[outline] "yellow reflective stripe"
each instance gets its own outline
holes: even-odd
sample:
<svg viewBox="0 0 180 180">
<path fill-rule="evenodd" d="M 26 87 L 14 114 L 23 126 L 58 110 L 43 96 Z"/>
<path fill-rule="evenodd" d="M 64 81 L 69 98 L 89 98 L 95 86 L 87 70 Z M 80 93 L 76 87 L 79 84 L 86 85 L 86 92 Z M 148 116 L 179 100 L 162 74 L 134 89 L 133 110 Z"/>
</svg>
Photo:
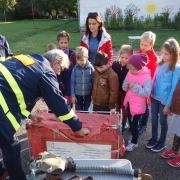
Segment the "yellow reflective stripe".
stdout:
<svg viewBox="0 0 180 180">
<path fill-rule="evenodd" d="M 71 110 L 68 114 L 61 116 L 57 117 L 62 121 L 65 121 L 70 119 L 74 116 L 74 112 L 72 108 Z"/>
<path fill-rule="evenodd" d="M 17 123 L 16 119 L 9 110 L 9 109 L 5 100 L 1 92 L 0 93 L 0 105 L 1 105 L 4 112 L 9 120 L 16 131 L 20 128 L 20 126 L 18 122 Z"/>
<path fill-rule="evenodd" d="M 5 60 L 7 60 L 11 58 L 11 56 L 8 56 L 8 58 L 7 56 Z"/>
<path fill-rule="evenodd" d="M 5 61 L 5 57 L 0 57 L 0 61 Z"/>
<path fill-rule="evenodd" d="M 36 63 L 35 60 L 25 55 L 21 54 L 22 55 L 17 55 L 12 57 L 15 58 L 20 61 L 26 66 L 32 65 Z"/>
<path fill-rule="evenodd" d="M 4 65 L 0 64 L 0 70 L 2 73 L 6 80 L 9 84 L 12 90 L 15 94 L 20 108 L 21 110 L 21 114 L 22 114 L 26 117 L 28 117 L 30 113 L 30 112 L 26 110 L 27 106 L 26 106 L 23 94 L 17 83 L 14 78 L 9 71 Z"/>
</svg>

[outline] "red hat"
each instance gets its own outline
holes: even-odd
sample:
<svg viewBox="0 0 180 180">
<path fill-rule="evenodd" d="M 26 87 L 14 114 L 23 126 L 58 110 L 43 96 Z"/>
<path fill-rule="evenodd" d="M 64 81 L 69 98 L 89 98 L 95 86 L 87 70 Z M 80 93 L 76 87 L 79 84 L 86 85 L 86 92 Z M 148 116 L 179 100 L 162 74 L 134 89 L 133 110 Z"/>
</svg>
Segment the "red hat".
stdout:
<svg viewBox="0 0 180 180">
<path fill-rule="evenodd" d="M 140 53 L 142 54 L 135 54 L 130 57 L 128 61 L 128 63 L 132 64 L 138 71 L 142 69 L 142 68 L 146 66 L 149 60 L 148 56 L 144 53 Z"/>
</svg>

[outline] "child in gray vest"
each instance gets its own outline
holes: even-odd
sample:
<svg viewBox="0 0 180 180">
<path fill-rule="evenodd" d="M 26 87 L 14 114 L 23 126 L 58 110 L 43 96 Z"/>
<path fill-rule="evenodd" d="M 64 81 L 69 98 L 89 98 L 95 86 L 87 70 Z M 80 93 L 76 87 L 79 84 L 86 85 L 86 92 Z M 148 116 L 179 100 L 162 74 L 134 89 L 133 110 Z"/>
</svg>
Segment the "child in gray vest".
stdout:
<svg viewBox="0 0 180 180">
<path fill-rule="evenodd" d="M 71 78 L 71 91 L 72 103 L 75 104 L 75 109 L 77 110 L 88 111 L 91 101 L 92 90 L 94 81 L 94 68 L 90 62 L 88 60 L 88 50 L 85 48 L 81 46 L 80 46 L 76 48 L 75 52 L 76 60 L 77 62 L 72 71 Z"/>
</svg>

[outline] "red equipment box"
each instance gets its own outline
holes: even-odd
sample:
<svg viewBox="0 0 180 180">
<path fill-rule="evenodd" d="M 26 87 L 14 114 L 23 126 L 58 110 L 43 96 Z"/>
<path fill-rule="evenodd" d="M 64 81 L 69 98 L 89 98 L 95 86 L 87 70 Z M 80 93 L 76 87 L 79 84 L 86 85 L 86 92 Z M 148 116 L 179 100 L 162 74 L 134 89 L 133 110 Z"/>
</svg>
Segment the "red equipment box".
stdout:
<svg viewBox="0 0 180 180">
<path fill-rule="evenodd" d="M 123 156 L 125 152 L 125 145 L 124 140 L 121 133 L 121 129 L 119 123 L 119 118 L 116 114 L 110 115 L 94 113 L 76 113 L 82 123 L 83 127 L 85 127 L 89 129 L 91 133 L 88 137 L 78 137 L 74 135 L 69 126 L 61 122 L 54 114 L 43 111 L 36 112 L 41 115 L 46 119 L 38 124 L 31 123 L 27 124 L 28 136 L 32 154 L 33 158 L 36 158 L 40 152 L 49 151 L 54 153 L 63 157 L 72 157 L 78 159 L 117 159 Z"/>
</svg>

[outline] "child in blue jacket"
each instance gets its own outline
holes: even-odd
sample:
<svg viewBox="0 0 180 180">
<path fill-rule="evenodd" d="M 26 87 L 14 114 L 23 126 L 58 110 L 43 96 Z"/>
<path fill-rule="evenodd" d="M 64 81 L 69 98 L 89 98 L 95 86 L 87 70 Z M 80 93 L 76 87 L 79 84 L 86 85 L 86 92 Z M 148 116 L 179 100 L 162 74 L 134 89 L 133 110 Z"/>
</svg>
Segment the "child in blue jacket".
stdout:
<svg viewBox="0 0 180 180">
<path fill-rule="evenodd" d="M 153 84 L 151 96 L 151 100 L 152 122 L 152 137 L 149 141 L 146 147 L 150 149 L 154 152 L 159 152 L 165 148 L 166 146 L 166 139 L 168 127 L 167 119 L 170 112 L 170 110 L 172 99 L 173 93 L 175 89 L 180 78 L 180 65 L 178 64 L 179 52 L 179 45 L 177 41 L 173 38 L 170 38 L 162 45 L 161 50 L 161 59 L 158 63 L 158 64 L 153 80 Z M 158 140 L 158 119 L 160 119 L 161 131 L 160 137 Z M 160 118 L 158 118 L 158 113 L 160 116 Z"/>
</svg>

